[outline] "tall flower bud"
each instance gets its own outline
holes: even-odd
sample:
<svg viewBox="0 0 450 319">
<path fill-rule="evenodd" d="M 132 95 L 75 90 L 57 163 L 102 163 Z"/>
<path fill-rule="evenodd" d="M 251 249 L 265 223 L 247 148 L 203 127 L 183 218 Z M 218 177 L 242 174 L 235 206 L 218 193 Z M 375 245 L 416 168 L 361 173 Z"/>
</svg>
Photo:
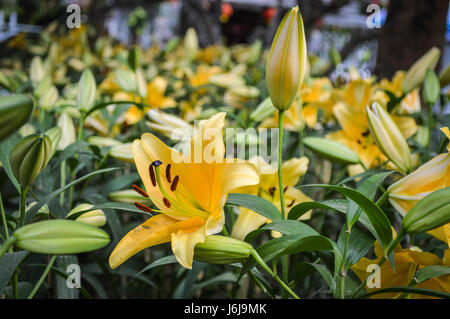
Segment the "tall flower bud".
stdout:
<svg viewBox="0 0 450 319">
<path fill-rule="evenodd" d="M 33 101 L 29 96 L 24 94 L 18 95 L 0 96 L 0 141 L 8 136 L 17 130 L 28 121 L 33 109 Z"/>
<path fill-rule="evenodd" d="M 70 145 L 76 141 L 76 137 L 75 126 L 72 119 L 68 113 L 64 111 L 61 114 L 57 121 L 57 126 L 61 129 L 62 135 L 57 147 L 58 150 L 63 150 Z"/>
<path fill-rule="evenodd" d="M 374 103 L 371 108 L 366 107 L 370 131 L 373 138 L 380 151 L 387 157 L 403 172 L 409 172 L 411 168 L 411 154 L 407 143 L 399 128 L 391 117 L 381 106 L 376 103 Z"/>
<path fill-rule="evenodd" d="M 307 60 L 307 49 L 303 21 L 298 6 L 296 6 L 289 11 L 285 16 L 279 26 L 271 47 L 266 67 L 266 78 L 269 94 L 275 107 L 281 110 L 287 110 L 291 105 L 298 92 L 305 75 Z"/>
<path fill-rule="evenodd" d="M 406 75 L 402 85 L 402 89 L 404 93 L 408 93 L 420 85 L 423 81 L 425 77 L 426 72 L 428 68 L 433 69 L 435 68 L 439 60 L 440 54 L 440 49 L 434 47 L 429 50 L 411 66 Z"/>
<path fill-rule="evenodd" d="M 10 155 L 11 166 L 13 173 L 20 185 L 24 188 L 29 186 L 43 169 L 45 168 L 50 158 L 51 149 L 52 147 L 50 139 L 46 135 L 34 134 L 26 137 L 17 143 L 13 148 Z"/>
</svg>

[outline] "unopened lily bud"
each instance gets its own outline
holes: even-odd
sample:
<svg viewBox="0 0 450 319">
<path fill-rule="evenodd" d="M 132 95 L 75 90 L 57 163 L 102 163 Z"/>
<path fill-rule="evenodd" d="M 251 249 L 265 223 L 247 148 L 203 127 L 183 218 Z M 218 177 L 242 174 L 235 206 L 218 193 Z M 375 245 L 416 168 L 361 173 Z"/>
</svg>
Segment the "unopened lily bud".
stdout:
<svg viewBox="0 0 450 319">
<path fill-rule="evenodd" d="M 122 144 L 114 146 L 110 149 L 109 154 L 113 157 L 120 160 L 131 163 L 134 163 L 134 160 L 132 150 L 132 143 L 124 143 L 126 144 Z"/>
<path fill-rule="evenodd" d="M 276 110 L 274 106 L 270 98 L 270 96 L 262 101 L 250 115 L 250 118 L 255 121 L 259 122 L 265 119 L 273 114 Z"/>
<path fill-rule="evenodd" d="M 40 57 L 37 56 L 32 59 L 30 66 L 30 79 L 34 87 L 38 84 L 44 79 L 45 73 L 44 67 L 42 61 Z"/>
<path fill-rule="evenodd" d="M 437 101 L 439 97 L 440 91 L 440 84 L 438 79 L 434 71 L 430 69 L 427 69 L 423 88 L 423 94 L 425 102 L 429 105 L 434 105 Z"/>
<path fill-rule="evenodd" d="M 34 134 L 24 138 L 13 147 L 10 156 L 11 167 L 14 175 L 23 188 L 28 187 L 45 167 L 50 159 L 51 147 L 51 141 L 46 135 Z"/>
<path fill-rule="evenodd" d="M 440 55 L 440 51 L 437 47 L 433 47 L 428 51 L 411 66 L 406 75 L 402 85 L 402 89 L 404 93 L 408 93 L 419 86 L 423 81 L 425 77 L 426 71 L 428 68 L 433 69 L 435 68 L 439 60 Z"/>
<path fill-rule="evenodd" d="M 136 92 L 136 80 L 133 72 L 127 69 L 118 69 L 114 71 L 114 79 L 121 89 L 127 92 Z"/>
<path fill-rule="evenodd" d="M 142 69 L 138 68 L 136 71 L 136 80 L 137 92 L 140 97 L 145 98 L 147 95 L 147 84 Z"/>
<path fill-rule="evenodd" d="M 442 70 L 439 76 L 439 79 L 440 85 L 442 88 L 450 84 L 450 64 L 448 64 L 444 70 Z"/>
<path fill-rule="evenodd" d="M 58 99 L 59 95 L 58 91 L 55 86 L 52 85 L 42 94 L 39 100 L 39 106 L 44 109 L 47 110 L 51 110 L 55 105 Z"/>
<path fill-rule="evenodd" d="M 112 201 L 117 202 L 121 202 L 133 204 L 136 202 L 139 202 L 144 204 L 148 206 L 152 206 L 152 202 L 147 198 L 149 197 L 144 197 L 133 189 L 128 189 L 126 190 L 116 191 L 109 194 L 109 199 Z"/>
<path fill-rule="evenodd" d="M 51 254 L 74 254 L 86 252 L 99 249 L 109 244 L 110 240 L 109 235 L 98 227 L 70 220 L 48 220 L 30 224 L 20 228 L 14 232 L 13 236 L 16 237 L 16 247 L 36 253 Z"/>
<path fill-rule="evenodd" d="M 198 38 L 195 29 L 191 28 L 189 28 L 186 33 L 184 41 L 185 54 L 188 60 L 190 61 L 196 57 L 199 45 L 198 42 Z"/>
<path fill-rule="evenodd" d="M 329 139 L 317 137 L 308 137 L 303 139 L 303 143 L 310 149 L 315 153 L 333 162 L 336 162 L 344 164 L 356 164 L 360 162 L 360 158 L 357 153 L 356 153 L 345 145 L 343 144 Z"/>
<path fill-rule="evenodd" d="M 96 84 L 95 79 L 92 73 L 89 69 L 85 69 L 82 74 L 78 83 L 78 90 L 76 99 L 77 103 L 77 108 L 83 111 L 88 111 L 93 105 L 95 99 L 96 91 Z"/>
<path fill-rule="evenodd" d="M 222 73 L 224 74 L 220 74 L 212 75 L 209 79 L 209 83 L 213 84 L 220 87 L 226 88 L 230 88 L 236 86 L 241 86 L 245 85 L 245 81 L 241 76 L 231 73 Z"/>
<path fill-rule="evenodd" d="M 57 146 L 58 151 L 59 150 L 63 150 L 67 147 L 72 144 L 76 141 L 76 135 L 75 126 L 72 119 L 67 112 L 63 112 L 58 119 L 57 122 L 58 127 L 60 128 L 62 133 L 61 138 Z"/>
<path fill-rule="evenodd" d="M 112 138 L 96 136 L 92 136 L 88 138 L 88 142 L 93 145 L 100 147 L 105 147 L 121 145 L 123 144 L 119 141 Z"/>
<path fill-rule="evenodd" d="M 403 228 L 409 233 L 418 233 L 427 231 L 441 226 L 450 222 L 450 187 L 447 187 L 433 192 L 418 202 L 405 216 L 402 221 Z"/>
<path fill-rule="evenodd" d="M 90 210 L 94 205 L 88 203 L 84 203 L 79 205 L 74 208 L 67 214 L 66 219 L 69 219 L 99 227 L 106 225 L 106 217 L 103 211 L 99 209 L 94 210 Z M 91 211 L 83 212 L 87 210 Z"/>
<path fill-rule="evenodd" d="M 43 95 L 49 90 L 52 85 L 52 82 L 50 76 L 47 75 L 35 88 L 33 92 L 36 97 L 39 98 Z"/>
<path fill-rule="evenodd" d="M 307 59 L 307 52 L 306 41 L 302 17 L 299 10 L 298 5 L 287 12 L 279 26 L 271 47 L 266 67 L 266 78 L 268 90 L 274 106 L 280 110 L 285 110 L 289 108 L 297 94 L 305 76 Z"/>
<path fill-rule="evenodd" d="M 33 110 L 33 101 L 29 96 L 24 94 L 14 95 L 0 96 L 0 141 L 16 131 L 23 125 L 27 122 Z"/>
<path fill-rule="evenodd" d="M 373 138 L 380 151 L 394 163 L 401 171 L 406 173 L 410 171 L 411 167 L 411 154 L 407 143 L 399 128 L 391 117 L 381 106 L 376 103 L 374 103 L 371 108 L 367 107 L 366 108 L 370 131 Z"/>
<path fill-rule="evenodd" d="M 51 159 L 58 148 L 58 146 L 60 142 L 62 134 L 62 131 L 60 127 L 55 127 L 50 129 L 45 132 L 45 135 L 48 136 L 51 142 L 51 150 L 49 158 Z"/>
<path fill-rule="evenodd" d="M 194 259 L 198 261 L 214 264 L 227 264 L 244 261 L 249 257 L 253 249 L 251 245 L 243 241 L 228 237 L 214 235 L 206 237 L 205 242 L 196 244 L 194 250 Z"/>
<path fill-rule="evenodd" d="M 49 216 L 50 212 L 49 208 L 47 204 L 46 204 L 40 208 L 36 213 L 35 216 L 37 217 L 38 215 Z M 38 202 L 32 202 L 27 205 L 26 206 L 26 211 L 27 211 L 33 207 Z"/>
</svg>

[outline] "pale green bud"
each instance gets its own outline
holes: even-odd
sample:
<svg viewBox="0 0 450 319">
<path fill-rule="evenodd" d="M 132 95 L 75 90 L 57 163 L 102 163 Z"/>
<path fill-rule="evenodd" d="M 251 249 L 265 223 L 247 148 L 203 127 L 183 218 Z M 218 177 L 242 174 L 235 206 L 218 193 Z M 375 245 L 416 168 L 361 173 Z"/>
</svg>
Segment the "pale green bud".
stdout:
<svg viewBox="0 0 450 319">
<path fill-rule="evenodd" d="M 356 164 L 360 162 L 360 159 L 357 153 L 356 153 L 345 145 L 341 143 L 328 139 L 317 137 L 307 137 L 303 139 L 304 145 L 311 149 L 315 153 L 331 161 L 346 164 Z"/>
<path fill-rule="evenodd" d="M 48 136 L 51 142 L 51 146 L 50 159 L 51 159 L 58 148 L 58 146 L 60 142 L 62 134 L 62 131 L 60 127 L 53 127 L 45 132 L 45 135 Z"/>
<path fill-rule="evenodd" d="M 430 69 L 427 69 L 424 82 L 423 91 L 423 95 L 425 102 L 429 105 L 434 105 L 437 101 L 439 97 L 440 91 L 440 84 L 438 79 L 434 71 Z"/>
<path fill-rule="evenodd" d="M 63 111 L 57 121 L 57 126 L 61 129 L 62 135 L 57 147 L 58 150 L 63 150 L 67 147 L 72 144 L 76 141 L 76 131 L 75 126 L 71 117 L 66 111 Z"/>
<path fill-rule="evenodd" d="M 198 40 L 197 34 L 194 28 L 189 28 L 186 33 L 184 41 L 185 55 L 189 61 L 190 61 L 196 57 L 198 50 L 199 45 Z"/>
<path fill-rule="evenodd" d="M 45 168 L 50 158 L 51 148 L 51 141 L 46 135 L 34 134 L 24 138 L 15 145 L 11 151 L 10 157 L 11 167 L 13 173 L 20 185 L 24 188 L 29 186 L 43 169 Z"/>
<path fill-rule="evenodd" d="M 95 99 L 96 91 L 96 84 L 95 79 L 92 73 L 89 69 L 85 69 L 82 74 L 78 83 L 78 91 L 76 100 L 77 102 L 77 108 L 83 111 L 88 111 L 93 105 Z"/>
<path fill-rule="evenodd" d="M 276 108 L 274 107 L 270 97 L 268 97 L 262 101 L 250 115 L 250 118 L 254 120 L 255 121 L 259 122 L 265 119 L 273 114 L 276 110 Z"/>
<path fill-rule="evenodd" d="M 114 77 L 116 82 L 122 90 L 126 91 L 127 92 L 136 92 L 136 80 L 133 72 L 129 70 L 123 69 L 116 69 L 114 72 Z"/>
<path fill-rule="evenodd" d="M 418 233 L 427 231 L 441 226 L 450 222 L 450 187 L 447 187 L 433 192 L 419 201 L 405 216 L 402 221 L 403 228 L 409 233 Z"/>
<path fill-rule="evenodd" d="M 74 220 L 80 222 L 88 224 L 99 227 L 106 225 L 106 217 L 103 211 L 99 209 L 93 210 L 89 210 L 95 205 L 84 203 L 79 205 L 74 208 L 67 214 L 66 219 L 74 219 L 70 216 L 76 216 Z M 80 213 L 83 211 L 87 211 L 88 212 Z"/>
<path fill-rule="evenodd" d="M 58 99 L 59 95 L 58 91 L 56 87 L 52 85 L 42 94 L 39 100 L 39 106 L 44 109 L 47 110 L 51 110 L 55 105 Z"/>
<path fill-rule="evenodd" d="M 373 103 L 371 109 L 366 107 L 368 121 L 371 134 L 376 144 L 382 153 L 392 161 L 402 172 L 406 173 L 410 171 L 412 163 L 411 162 L 411 153 L 408 144 L 400 130 L 389 114 L 381 106 L 376 103 Z"/>
<path fill-rule="evenodd" d="M 426 71 L 428 68 L 433 69 L 435 68 L 439 60 L 440 54 L 440 49 L 434 47 L 429 50 L 411 66 L 406 75 L 402 85 L 402 89 L 404 93 L 408 93 L 413 90 L 420 85 L 423 81 L 425 77 Z"/>
<path fill-rule="evenodd" d="M 27 122 L 33 110 L 33 101 L 29 96 L 24 94 L 14 95 L 0 96 L 0 141 L 16 131 L 23 125 Z"/>
<path fill-rule="evenodd" d="M 243 241 L 229 237 L 214 235 L 206 236 L 205 242 L 196 244 L 194 250 L 194 259 L 198 261 L 214 264 L 227 264 L 244 261 L 249 257 L 253 249 L 251 245 Z"/>
<path fill-rule="evenodd" d="M 45 76 L 45 72 L 44 67 L 42 61 L 40 57 L 37 56 L 32 59 L 30 66 L 30 79 L 34 87 L 38 85 L 44 78 Z"/>
<path fill-rule="evenodd" d="M 99 249 L 109 244 L 110 240 L 109 235 L 98 227 L 87 224 L 69 220 L 48 220 L 30 224 L 20 228 L 13 233 L 16 238 L 16 247 L 36 253 L 51 254 L 74 254 L 86 252 Z"/>
<path fill-rule="evenodd" d="M 307 49 L 303 21 L 298 6 L 297 6 L 288 11 L 279 26 L 271 47 L 266 66 L 266 78 L 268 90 L 274 106 L 280 110 L 285 110 L 289 108 L 297 94 L 305 76 L 307 60 Z"/>
</svg>

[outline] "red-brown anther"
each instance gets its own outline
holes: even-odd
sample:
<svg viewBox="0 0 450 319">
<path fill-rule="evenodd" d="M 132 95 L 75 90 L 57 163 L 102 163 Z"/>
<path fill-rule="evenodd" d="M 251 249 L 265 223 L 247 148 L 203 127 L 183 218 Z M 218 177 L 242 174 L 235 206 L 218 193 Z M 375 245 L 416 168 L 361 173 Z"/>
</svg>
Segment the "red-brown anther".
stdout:
<svg viewBox="0 0 450 319">
<path fill-rule="evenodd" d="M 153 164 L 154 163 L 150 164 L 149 169 L 149 173 L 151 181 L 153 186 L 156 187 L 157 184 L 156 179 L 155 173 L 154 171 Z"/>
<path fill-rule="evenodd" d="M 179 177 L 178 175 L 176 176 L 175 177 L 170 187 L 171 191 L 175 191 L 179 181 Z"/>
<path fill-rule="evenodd" d="M 133 190 L 139 194 L 144 197 L 149 197 L 149 195 L 141 188 L 134 184 L 132 186 Z"/>
<path fill-rule="evenodd" d="M 285 186 L 283 190 L 284 194 L 288 188 L 288 186 Z"/>
<path fill-rule="evenodd" d="M 296 200 L 292 200 L 292 202 L 286 207 L 292 207 L 294 205 L 295 201 Z"/>
<path fill-rule="evenodd" d="M 145 212 L 152 212 L 152 209 L 145 205 L 138 202 L 136 202 L 134 203 L 137 208 Z"/>
<path fill-rule="evenodd" d="M 163 197 L 163 201 L 164 205 L 168 208 L 170 208 L 171 205 L 170 204 L 169 200 L 167 198 Z"/>
<path fill-rule="evenodd" d="M 166 177 L 168 182 L 170 183 L 172 182 L 171 175 L 171 164 L 168 164 L 166 167 Z"/>
<path fill-rule="evenodd" d="M 276 189 L 276 187 L 271 187 L 270 189 L 269 187 L 269 192 L 271 196 L 273 196 Z"/>
</svg>

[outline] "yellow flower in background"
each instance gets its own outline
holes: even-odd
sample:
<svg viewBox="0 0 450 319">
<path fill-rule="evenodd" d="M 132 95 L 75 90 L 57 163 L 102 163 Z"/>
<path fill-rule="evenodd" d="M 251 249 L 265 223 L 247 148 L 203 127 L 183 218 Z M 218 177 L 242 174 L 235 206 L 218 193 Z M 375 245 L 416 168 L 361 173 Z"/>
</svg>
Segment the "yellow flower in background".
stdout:
<svg viewBox="0 0 450 319">
<path fill-rule="evenodd" d="M 367 292 L 371 292 L 384 288 L 401 286 L 406 287 L 411 283 L 417 270 L 428 266 L 437 265 L 450 266 L 450 250 L 445 250 L 443 260 L 431 253 L 422 251 L 417 247 L 412 247 L 408 249 L 403 249 L 399 244 L 394 252 L 394 256 L 395 272 L 389 260 L 388 260 L 380 267 L 380 288 L 370 288 L 366 287 Z M 377 241 L 375 244 L 375 253 L 377 258 L 373 260 L 363 257 L 355 264 L 351 268 L 362 282 L 372 273 L 367 271 L 369 265 L 377 264 L 383 256 L 383 250 Z M 418 288 L 430 289 L 439 291 L 450 292 L 450 275 L 432 278 L 414 286 Z M 370 297 L 375 299 L 398 298 L 403 293 L 382 293 Z M 429 296 L 414 294 L 409 294 L 408 298 L 418 299 L 427 298 L 434 298 Z"/>
<path fill-rule="evenodd" d="M 317 109 L 302 109 L 299 100 L 294 100 L 290 108 L 285 111 L 284 122 L 284 126 L 283 127 L 285 130 L 297 132 L 303 128 L 306 123 L 309 127 L 313 127 L 316 123 L 317 117 Z M 279 118 L 278 112 L 274 112 L 272 117 L 266 118 L 259 126 L 259 128 L 278 128 L 278 122 Z"/>
<path fill-rule="evenodd" d="M 448 144 L 447 149 L 449 152 L 440 154 L 428 161 L 411 173 L 389 186 L 388 190 L 389 194 L 389 200 L 393 207 L 404 217 L 408 212 L 418 201 L 435 191 L 450 186 L 450 147 Z M 428 232 L 440 240 L 445 240 L 446 229 L 450 228 L 448 224 Z M 440 130 L 450 139 L 450 134 L 448 126 Z"/>
<path fill-rule="evenodd" d="M 317 120 L 317 110 L 319 109 L 323 110 L 325 119 L 329 119 L 332 115 L 332 110 L 334 103 L 332 95 L 333 90 L 333 86 L 329 79 L 325 77 L 321 78 L 311 78 L 307 81 L 303 82 L 300 91 L 300 96 L 302 100 L 303 106 L 303 110 L 308 114 L 312 113 L 314 109 L 316 114 L 315 116 Z M 309 124 L 306 115 L 305 118 L 306 122 L 309 127 L 313 127 L 314 125 Z"/>
<path fill-rule="evenodd" d="M 335 98 L 338 102 L 333 106 L 333 112 L 341 128 L 341 130 L 327 134 L 327 138 L 333 139 L 346 145 L 358 154 L 366 167 L 370 168 L 374 168 L 387 161 L 387 158 L 383 155 L 375 144 L 370 132 L 365 109 L 365 105 L 370 105 L 374 102 L 379 102 L 383 100 L 376 92 L 369 81 L 357 79 L 350 82 L 345 88 L 343 92 L 335 92 Z M 408 138 L 415 134 L 418 128 L 413 118 L 406 116 L 392 116 L 393 120 L 399 128 L 404 137 Z M 365 169 L 359 164 L 349 166 L 349 174 L 354 175 L 360 173 Z"/>
<path fill-rule="evenodd" d="M 190 69 L 186 70 L 186 74 L 189 79 L 190 83 L 193 87 L 198 87 L 203 85 L 208 84 L 210 77 L 216 74 L 218 74 L 223 70 L 218 66 L 208 66 L 203 64 L 198 66 L 195 73 L 193 73 Z"/>
<path fill-rule="evenodd" d="M 195 244 L 204 242 L 207 235 L 215 234 L 221 231 L 224 223 L 223 207 L 228 193 L 237 188 L 245 186 L 258 184 L 259 176 L 254 166 L 248 163 L 223 162 L 225 151 L 222 134 L 225 118 L 225 113 L 218 113 L 209 119 L 200 122 L 199 129 L 192 139 L 189 151 L 183 155 L 167 146 L 152 134 L 146 133 L 133 142 L 133 154 L 138 172 L 144 184 L 146 193 L 161 213 L 152 217 L 128 233 L 118 244 L 111 254 L 109 262 L 112 269 L 117 267 L 139 251 L 152 246 L 166 242 L 171 242 L 172 250 L 179 263 L 184 267 L 191 269 Z M 216 160 L 208 163 L 204 157 L 207 152 Z M 191 161 L 176 163 L 173 158 L 183 158 Z M 211 130 L 219 134 L 211 136 Z M 200 147 L 200 152 L 195 148 Z"/>
<path fill-rule="evenodd" d="M 259 185 L 257 185 L 240 188 L 234 191 L 236 193 L 246 193 L 261 197 L 271 202 L 280 210 L 281 208 L 279 187 L 277 169 L 268 164 L 260 157 L 250 158 L 250 162 L 254 163 L 258 168 L 261 173 Z M 285 211 L 286 216 L 292 208 L 299 203 L 313 200 L 294 187 L 299 181 L 301 176 L 305 174 L 308 168 L 309 160 L 305 157 L 300 158 L 293 158 L 284 162 L 282 166 L 283 174 L 283 180 L 285 199 Z M 240 207 L 239 214 L 233 228 L 231 236 L 237 239 L 244 240 L 245 236 L 252 231 L 257 229 L 266 223 L 270 223 L 270 220 L 249 209 Z M 306 220 L 311 218 L 311 211 L 301 217 L 301 220 Z M 272 232 L 272 236 L 278 236 L 276 232 Z"/>
<path fill-rule="evenodd" d="M 164 108 L 175 107 L 176 103 L 174 99 L 170 97 L 165 96 L 166 89 L 168 84 L 166 80 L 160 76 L 156 76 L 152 81 L 147 84 L 147 98 L 143 101 L 147 104 L 152 108 Z"/>
</svg>

